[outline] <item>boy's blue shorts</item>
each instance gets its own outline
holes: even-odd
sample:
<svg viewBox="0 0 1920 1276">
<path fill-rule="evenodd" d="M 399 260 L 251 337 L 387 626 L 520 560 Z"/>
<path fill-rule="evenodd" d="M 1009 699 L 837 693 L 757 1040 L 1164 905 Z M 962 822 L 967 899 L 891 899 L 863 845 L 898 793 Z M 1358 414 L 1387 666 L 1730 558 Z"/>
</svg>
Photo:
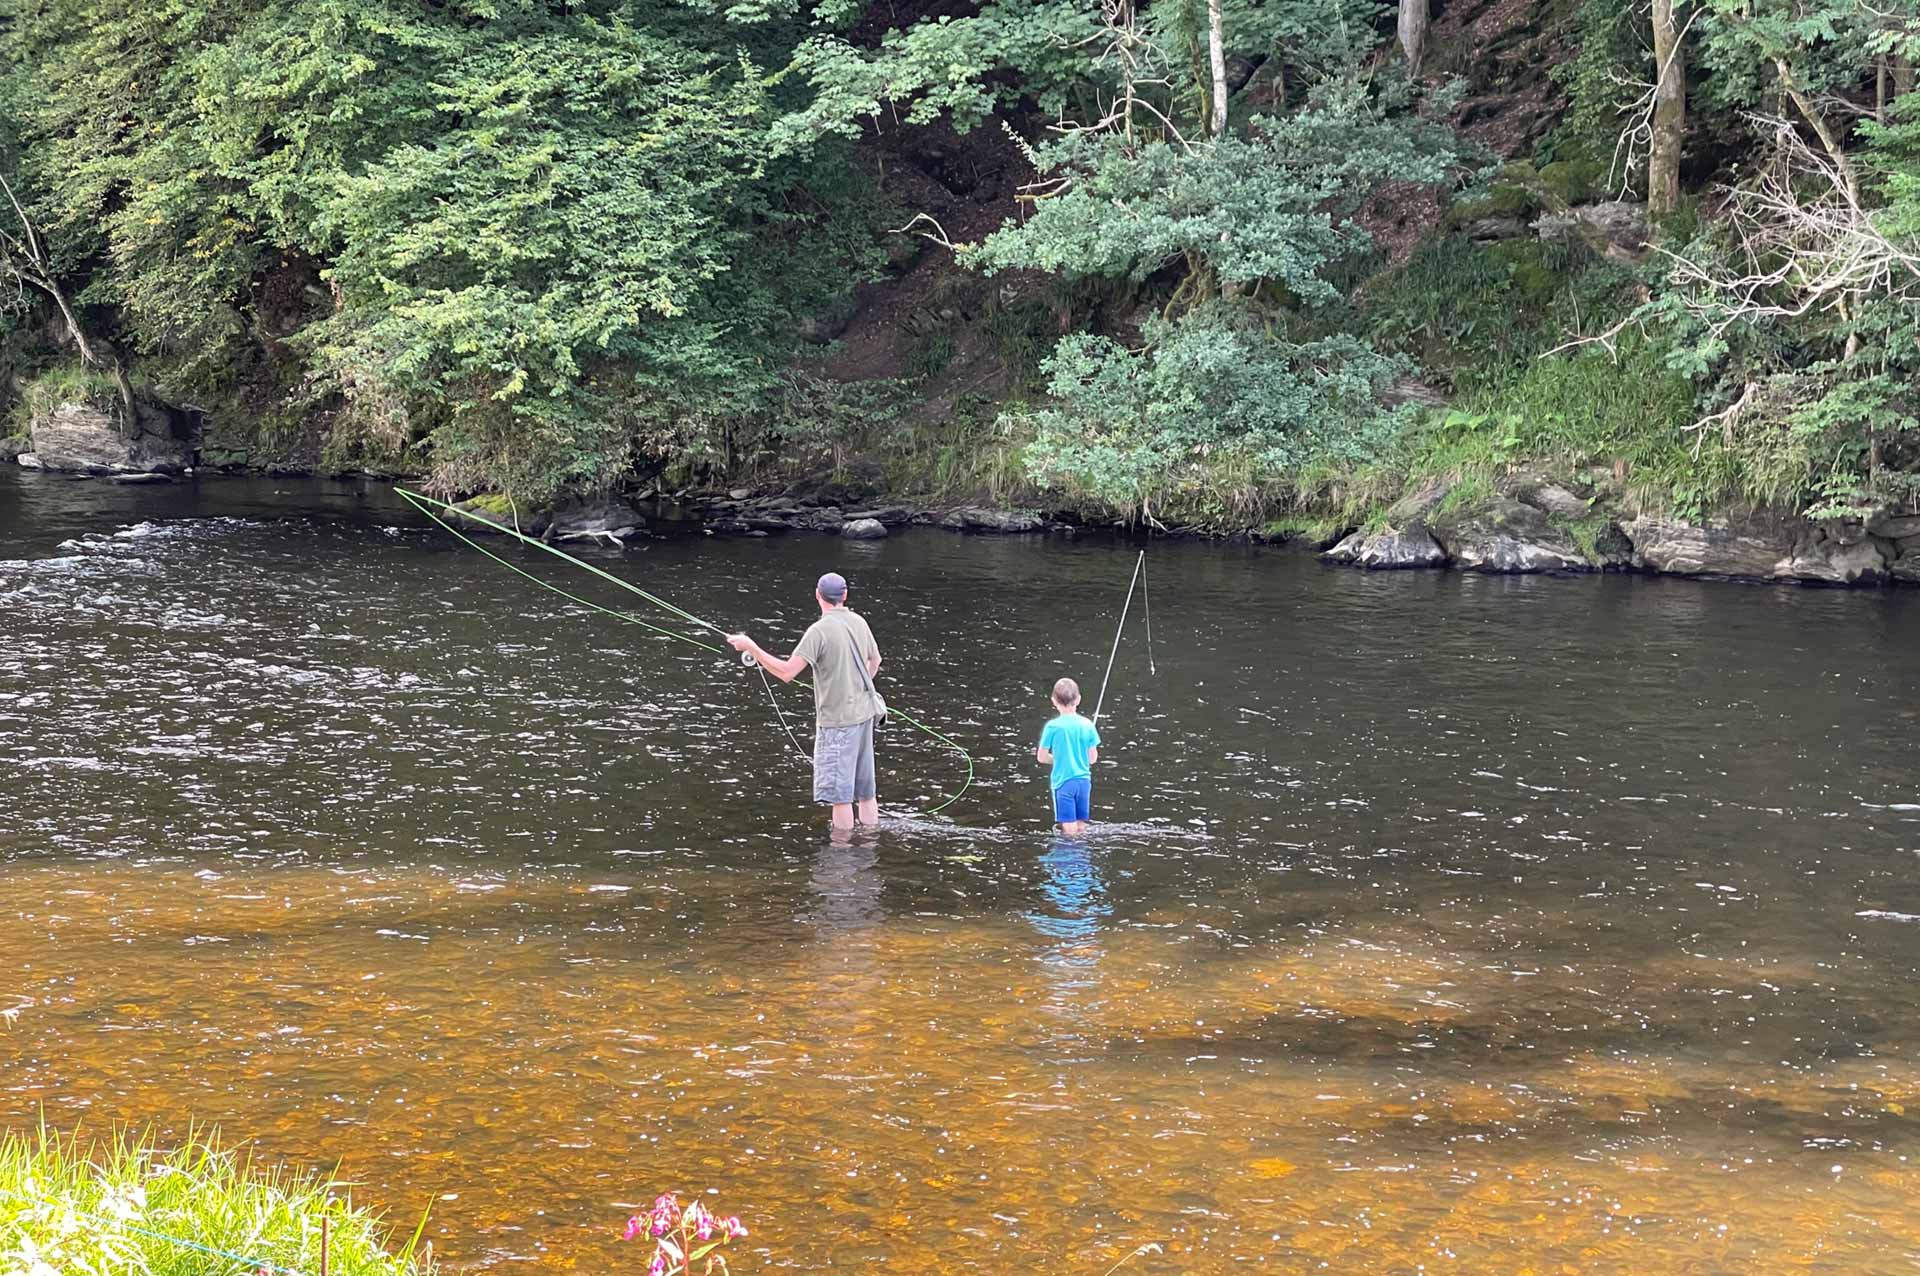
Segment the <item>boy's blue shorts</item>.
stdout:
<svg viewBox="0 0 1920 1276">
<path fill-rule="evenodd" d="M 1082 777 L 1064 781 L 1054 793 L 1054 806 L 1056 823 L 1075 823 L 1088 821 L 1090 817 L 1090 801 L 1091 783 L 1089 778 Z"/>
</svg>

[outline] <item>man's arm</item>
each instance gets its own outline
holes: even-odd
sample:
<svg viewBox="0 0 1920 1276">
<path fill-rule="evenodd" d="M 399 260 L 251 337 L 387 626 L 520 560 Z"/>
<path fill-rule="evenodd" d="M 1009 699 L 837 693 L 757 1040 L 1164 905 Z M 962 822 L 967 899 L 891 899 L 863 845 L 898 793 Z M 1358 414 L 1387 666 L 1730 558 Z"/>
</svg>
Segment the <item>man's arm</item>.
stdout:
<svg viewBox="0 0 1920 1276">
<path fill-rule="evenodd" d="M 732 649 L 749 653 L 758 665 L 784 683 L 789 683 L 808 667 L 808 661 L 796 653 L 783 659 L 768 652 L 746 634 L 729 635 L 728 642 Z"/>
</svg>

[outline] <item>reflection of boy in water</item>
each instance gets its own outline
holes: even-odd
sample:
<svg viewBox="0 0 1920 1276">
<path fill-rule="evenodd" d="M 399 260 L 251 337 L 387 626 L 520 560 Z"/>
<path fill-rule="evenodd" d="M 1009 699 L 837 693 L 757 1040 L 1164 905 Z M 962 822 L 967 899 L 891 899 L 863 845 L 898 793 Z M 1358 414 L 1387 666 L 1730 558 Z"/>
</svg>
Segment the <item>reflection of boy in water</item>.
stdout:
<svg viewBox="0 0 1920 1276">
<path fill-rule="evenodd" d="M 1098 759 L 1099 734 L 1092 723 L 1077 712 L 1081 694 L 1074 679 L 1063 677 L 1056 682 L 1050 698 L 1059 714 L 1045 725 L 1035 754 L 1038 762 L 1052 765 L 1050 783 L 1053 794 L 1055 818 L 1063 834 L 1073 838 L 1084 834 L 1090 817 L 1090 789 L 1091 767 Z"/>
</svg>

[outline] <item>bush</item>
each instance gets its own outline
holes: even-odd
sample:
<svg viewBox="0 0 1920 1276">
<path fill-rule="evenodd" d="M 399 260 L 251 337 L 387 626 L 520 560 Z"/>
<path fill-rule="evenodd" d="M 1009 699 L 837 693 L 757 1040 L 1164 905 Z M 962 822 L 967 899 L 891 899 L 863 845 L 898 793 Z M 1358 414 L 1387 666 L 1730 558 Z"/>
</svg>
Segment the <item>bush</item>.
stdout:
<svg viewBox="0 0 1920 1276">
<path fill-rule="evenodd" d="M 415 1254 L 418 1232 L 396 1253 L 386 1250 L 389 1233 L 374 1216 L 334 1193 L 338 1185 L 318 1176 L 264 1167 L 206 1137 L 192 1136 L 174 1151 L 161 1151 L 150 1140 L 118 1138 L 107 1144 L 88 1145 L 41 1130 L 37 1135 L 0 1134 L 0 1269 L 28 1276 L 65 1276 L 69 1273 L 164 1273 L 168 1276 L 232 1276 L 237 1271 L 320 1271 L 321 1220 L 329 1220 L 329 1276 L 427 1276 L 431 1262 Z"/>
</svg>

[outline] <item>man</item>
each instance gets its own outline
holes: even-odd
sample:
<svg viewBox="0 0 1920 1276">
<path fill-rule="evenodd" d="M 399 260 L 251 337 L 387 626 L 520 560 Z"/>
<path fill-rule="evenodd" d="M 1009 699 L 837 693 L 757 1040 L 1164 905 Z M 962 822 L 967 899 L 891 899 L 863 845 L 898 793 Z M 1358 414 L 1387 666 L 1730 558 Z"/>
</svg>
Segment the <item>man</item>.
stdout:
<svg viewBox="0 0 1920 1276">
<path fill-rule="evenodd" d="M 879 823 L 873 749 L 878 699 L 872 681 L 882 662 L 877 644 L 865 619 L 846 607 L 848 584 L 841 575 L 831 572 L 819 578 L 815 595 L 821 614 L 787 659 L 776 658 L 744 633 L 728 636 L 734 650 L 749 653 L 760 667 L 786 683 L 811 667 L 815 699 L 814 794 L 816 802 L 831 806 L 834 830 L 851 830 L 857 814 L 860 824 Z"/>
</svg>

